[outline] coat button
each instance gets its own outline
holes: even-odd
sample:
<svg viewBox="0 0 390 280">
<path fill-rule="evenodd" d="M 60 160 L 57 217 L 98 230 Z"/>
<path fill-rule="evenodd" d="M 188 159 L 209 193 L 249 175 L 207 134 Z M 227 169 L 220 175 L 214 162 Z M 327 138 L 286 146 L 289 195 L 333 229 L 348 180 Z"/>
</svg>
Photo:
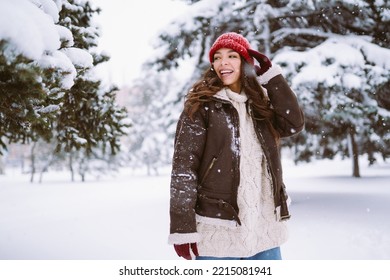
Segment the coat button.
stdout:
<svg viewBox="0 0 390 280">
<path fill-rule="evenodd" d="M 217 109 L 221 109 L 222 108 L 222 104 L 219 102 L 218 101 L 215 105 L 215 106 Z"/>
</svg>

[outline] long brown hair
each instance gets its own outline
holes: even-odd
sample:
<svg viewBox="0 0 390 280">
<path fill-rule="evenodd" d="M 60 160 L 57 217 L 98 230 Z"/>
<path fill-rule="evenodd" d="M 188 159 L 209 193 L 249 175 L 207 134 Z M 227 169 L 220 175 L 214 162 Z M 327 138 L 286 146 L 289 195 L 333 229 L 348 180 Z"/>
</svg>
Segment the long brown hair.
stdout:
<svg viewBox="0 0 390 280">
<path fill-rule="evenodd" d="M 279 136 L 273 125 L 272 125 L 275 113 L 270 104 L 269 98 L 265 94 L 264 90 L 257 81 L 253 66 L 249 65 L 241 56 L 241 74 L 240 78 L 242 89 L 247 96 L 251 106 L 254 119 L 259 120 L 264 120 L 275 138 L 279 139 Z M 208 68 L 204 73 L 202 78 L 195 83 L 187 95 L 184 107 L 185 112 L 192 118 L 194 113 L 197 111 L 202 103 L 210 101 L 211 97 L 214 95 L 224 87 L 224 85 L 213 68 Z"/>
</svg>

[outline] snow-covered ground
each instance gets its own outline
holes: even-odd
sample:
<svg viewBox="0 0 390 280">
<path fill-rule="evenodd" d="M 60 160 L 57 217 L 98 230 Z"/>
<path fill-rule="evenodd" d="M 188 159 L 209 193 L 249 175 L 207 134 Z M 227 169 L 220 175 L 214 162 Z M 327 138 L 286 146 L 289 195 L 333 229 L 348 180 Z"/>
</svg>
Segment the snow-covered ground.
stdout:
<svg viewBox="0 0 390 280">
<path fill-rule="evenodd" d="M 112 177 L 98 180 L 90 180 L 84 183 L 70 183 L 68 173 L 47 173 L 42 184 L 28 184 L 28 175 L 21 174 L 19 170 L 7 170 L 7 174 L 0 177 L 0 259 L 6 260 L 25 259 L 68 259 L 79 260 L 83 259 L 150 260 L 154 259 L 169 260 L 178 259 L 171 246 L 167 244 L 169 221 L 168 213 L 169 199 L 169 168 L 159 176 L 151 177 L 126 169 Z M 325 260 L 390 259 L 390 164 L 384 163 L 368 168 L 365 161 L 361 160 L 361 170 L 362 178 L 357 179 L 350 176 L 351 172 L 350 161 L 322 161 L 294 166 L 291 161 L 284 160 L 285 181 L 293 201 L 291 206 L 292 218 L 289 222 L 290 230 L 290 239 L 282 248 L 283 258 L 291 260 Z"/>
</svg>

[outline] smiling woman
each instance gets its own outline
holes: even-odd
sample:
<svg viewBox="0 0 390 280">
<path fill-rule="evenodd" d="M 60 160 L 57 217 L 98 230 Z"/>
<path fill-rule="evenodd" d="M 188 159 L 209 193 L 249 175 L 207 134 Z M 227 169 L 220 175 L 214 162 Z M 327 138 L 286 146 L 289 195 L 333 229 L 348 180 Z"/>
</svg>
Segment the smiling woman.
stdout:
<svg viewBox="0 0 390 280">
<path fill-rule="evenodd" d="M 174 17 L 179 15 L 187 7 L 183 1 L 161 0 L 157 1 L 153 0 L 134 1 L 122 0 L 107 1 L 105 0 L 89 0 L 101 9 L 101 13 L 96 20 L 100 23 L 102 32 L 98 48 L 99 50 L 107 52 L 111 59 L 106 63 L 102 63 L 98 72 L 100 77 L 107 82 L 112 82 L 118 85 L 128 84 L 139 75 L 142 63 L 153 53 L 153 49 L 150 43 L 153 38 L 157 36 L 159 30 L 171 21 Z"/>
<path fill-rule="evenodd" d="M 191 87 L 177 125 L 171 179 L 170 215 L 171 219 L 169 241 L 179 256 L 189 259 L 281 259 L 280 245 L 286 242 L 288 236 L 285 221 L 290 217 L 288 208 L 289 200 L 283 181 L 281 162 L 279 152 L 279 138 L 291 136 L 303 129 L 304 120 L 295 95 L 281 74 L 280 68 L 272 63 L 266 56 L 252 49 L 249 43 L 242 35 L 231 32 L 220 35 L 212 46 L 209 53 L 211 67 L 205 72 L 202 78 Z M 259 61 L 259 65 L 255 65 L 254 60 Z"/>
</svg>

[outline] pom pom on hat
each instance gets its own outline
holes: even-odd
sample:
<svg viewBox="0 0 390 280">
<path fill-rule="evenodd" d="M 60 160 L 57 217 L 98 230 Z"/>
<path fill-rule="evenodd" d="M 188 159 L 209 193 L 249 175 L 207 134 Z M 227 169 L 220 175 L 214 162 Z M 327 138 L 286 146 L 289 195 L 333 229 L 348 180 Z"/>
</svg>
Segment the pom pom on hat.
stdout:
<svg viewBox="0 0 390 280">
<path fill-rule="evenodd" d="M 252 57 L 248 52 L 248 51 L 251 47 L 247 39 L 241 35 L 237 33 L 233 32 L 229 32 L 229 33 L 222 34 L 222 35 L 218 37 L 212 46 L 209 52 L 209 59 L 211 64 L 214 60 L 214 56 L 215 52 L 222 48 L 228 48 L 233 50 L 240 54 L 249 64 L 254 65 L 254 61 Z"/>
</svg>

